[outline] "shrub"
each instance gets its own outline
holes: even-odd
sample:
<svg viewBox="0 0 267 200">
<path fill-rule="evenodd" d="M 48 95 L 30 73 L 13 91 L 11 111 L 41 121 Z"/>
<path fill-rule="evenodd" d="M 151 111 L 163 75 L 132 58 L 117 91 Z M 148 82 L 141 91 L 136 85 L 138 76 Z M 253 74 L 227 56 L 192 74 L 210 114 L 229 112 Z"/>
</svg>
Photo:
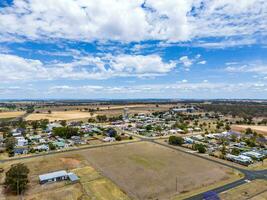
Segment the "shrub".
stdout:
<svg viewBox="0 0 267 200">
<path fill-rule="evenodd" d="M 206 148 L 205 145 L 201 144 L 194 144 L 193 150 L 194 148 L 196 150 L 200 153 L 205 153 L 206 152 Z"/>
<path fill-rule="evenodd" d="M 184 142 L 184 139 L 182 137 L 174 136 L 170 136 L 169 139 L 169 144 L 173 145 L 177 145 L 181 146 Z"/>
</svg>

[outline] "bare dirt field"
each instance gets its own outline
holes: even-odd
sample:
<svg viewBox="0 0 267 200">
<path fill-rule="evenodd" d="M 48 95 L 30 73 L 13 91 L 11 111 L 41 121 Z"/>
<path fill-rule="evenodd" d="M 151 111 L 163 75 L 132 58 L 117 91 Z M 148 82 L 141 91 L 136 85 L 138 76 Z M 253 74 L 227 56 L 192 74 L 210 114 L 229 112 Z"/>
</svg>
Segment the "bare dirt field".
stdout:
<svg viewBox="0 0 267 200">
<path fill-rule="evenodd" d="M 267 126 L 259 126 L 253 125 L 255 126 L 251 125 L 235 125 L 231 126 L 232 130 L 239 131 L 244 131 L 248 128 L 250 128 L 255 131 L 257 131 L 257 132 L 265 135 L 266 137 L 267 135 Z"/>
<path fill-rule="evenodd" d="M 73 111 L 53 111 L 51 114 L 47 113 L 35 113 L 31 114 L 25 118 L 27 119 L 25 120 L 35 120 L 48 119 L 49 121 L 64 120 L 77 120 L 81 119 L 88 118 L 92 117 L 90 113 L 89 112 Z"/>
<path fill-rule="evenodd" d="M 222 200 L 240 200 L 244 199 L 259 200 L 266 200 L 267 198 L 267 181 L 265 180 L 256 180 L 249 183 L 242 185 L 238 187 L 225 192 L 220 194 L 219 196 L 220 196 Z"/>
<path fill-rule="evenodd" d="M 86 150 L 80 153 L 96 168 L 105 176 L 106 176 L 114 182 L 133 199 L 168 199 L 176 195 L 207 186 L 216 183 L 230 179 L 235 176 L 232 170 L 205 160 L 166 148 L 159 145 L 146 142 L 139 142 L 139 143 Z"/>
<path fill-rule="evenodd" d="M 0 119 L 7 118 L 13 118 L 18 117 L 24 114 L 24 112 L 20 111 L 15 111 L 13 112 L 0 112 Z"/>
</svg>

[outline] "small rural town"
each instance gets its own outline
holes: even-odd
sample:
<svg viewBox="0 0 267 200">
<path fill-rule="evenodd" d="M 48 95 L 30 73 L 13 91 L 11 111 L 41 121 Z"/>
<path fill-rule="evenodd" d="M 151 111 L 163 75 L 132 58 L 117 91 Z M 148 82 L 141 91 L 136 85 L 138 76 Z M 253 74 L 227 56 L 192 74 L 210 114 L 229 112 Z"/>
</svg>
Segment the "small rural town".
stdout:
<svg viewBox="0 0 267 200">
<path fill-rule="evenodd" d="M 267 200 L 267 0 L 0 0 L 0 200 Z"/>
<path fill-rule="evenodd" d="M 255 196 L 264 197 L 266 189 L 267 145 L 267 120 L 261 117 L 250 117 L 249 111 L 252 107 L 260 116 L 263 108 L 265 114 L 267 107 L 266 103 L 245 102 L 249 105 L 245 114 L 238 111 L 225 111 L 223 106 L 244 106 L 239 102 L 222 102 L 218 101 L 194 102 L 142 102 L 130 103 L 126 101 L 100 102 L 87 103 L 83 102 L 24 102 L 1 103 L 1 162 L 2 196 L 8 199 L 16 199 L 17 195 L 6 191 L 5 185 L 7 181 L 12 181 L 12 170 L 18 168 L 26 173 L 28 178 L 18 180 L 24 183 L 20 186 L 11 183 L 9 190 L 15 189 L 23 199 L 60 199 L 62 195 L 69 199 L 171 199 L 197 199 L 201 195 L 211 195 L 216 191 L 223 191 L 218 194 L 222 199 L 236 199 L 231 196 L 231 192 L 239 193 L 244 198 Z M 11 175 L 10 179 L 4 178 L 5 172 Z M 249 191 L 246 185 L 254 189 Z"/>
</svg>

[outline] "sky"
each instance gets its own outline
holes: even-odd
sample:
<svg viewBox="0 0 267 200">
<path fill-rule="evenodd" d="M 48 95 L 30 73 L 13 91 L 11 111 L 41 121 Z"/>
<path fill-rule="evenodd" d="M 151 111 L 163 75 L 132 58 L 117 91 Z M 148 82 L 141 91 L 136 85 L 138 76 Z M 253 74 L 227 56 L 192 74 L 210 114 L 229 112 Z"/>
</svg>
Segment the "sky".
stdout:
<svg viewBox="0 0 267 200">
<path fill-rule="evenodd" d="M 0 0 L 0 99 L 136 99 L 140 98 L 209 99 L 223 98 L 240 99 L 267 99 L 267 0 L 261 0 L 146 0 Z"/>
</svg>

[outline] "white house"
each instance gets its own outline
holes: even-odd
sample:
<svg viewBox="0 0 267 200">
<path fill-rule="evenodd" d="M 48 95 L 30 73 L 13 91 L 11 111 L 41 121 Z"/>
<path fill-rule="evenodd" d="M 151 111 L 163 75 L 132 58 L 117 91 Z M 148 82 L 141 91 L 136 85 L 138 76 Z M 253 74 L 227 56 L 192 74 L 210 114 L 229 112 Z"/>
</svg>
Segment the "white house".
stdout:
<svg viewBox="0 0 267 200">
<path fill-rule="evenodd" d="M 28 144 L 28 140 L 27 140 L 23 137 L 16 137 L 17 142 L 17 146 L 27 146 Z"/>
<path fill-rule="evenodd" d="M 106 137 L 102 140 L 105 142 L 114 142 L 116 139 L 113 137 Z"/>
</svg>

